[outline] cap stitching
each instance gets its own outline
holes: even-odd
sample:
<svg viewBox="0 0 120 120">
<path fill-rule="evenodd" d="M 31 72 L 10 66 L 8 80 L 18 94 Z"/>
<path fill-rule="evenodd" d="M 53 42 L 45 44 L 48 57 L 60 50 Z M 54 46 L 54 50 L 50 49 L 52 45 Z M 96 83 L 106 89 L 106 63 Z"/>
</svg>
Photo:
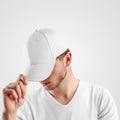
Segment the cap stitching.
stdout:
<svg viewBox="0 0 120 120">
<path fill-rule="evenodd" d="M 52 58 L 54 58 L 53 54 L 51 53 L 53 53 L 49 43 L 45 33 L 44 34 L 41 30 L 40 32 L 42 33 L 46 40 L 49 46 L 50 50 L 50 51 Z"/>
</svg>

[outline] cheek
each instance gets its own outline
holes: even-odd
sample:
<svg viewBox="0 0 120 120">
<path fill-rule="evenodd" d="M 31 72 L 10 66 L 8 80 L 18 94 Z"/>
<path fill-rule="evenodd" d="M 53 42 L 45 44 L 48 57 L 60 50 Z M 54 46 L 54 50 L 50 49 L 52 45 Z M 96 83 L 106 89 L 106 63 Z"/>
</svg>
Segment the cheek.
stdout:
<svg viewBox="0 0 120 120">
<path fill-rule="evenodd" d="M 59 62 L 59 65 L 58 63 L 56 64 L 55 65 L 51 74 L 49 77 L 49 80 L 53 83 L 59 82 L 61 79 L 62 81 L 66 73 L 66 69 L 63 63 L 64 62 Z"/>
<path fill-rule="evenodd" d="M 57 77 L 61 75 L 62 75 L 65 70 L 65 68 L 62 62 L 58 65 L 54 65 L 56 66 L 54 67 L 52 75 L 57 76 Z"/>
<path fill-rule="evenodd" d="M 62 80 L 65 74 L 65 70 L 64 69 L 60 69 L 56 71 L 51 75 L 52 82 L 57 81 L 58 81 Z"/>
</svg>

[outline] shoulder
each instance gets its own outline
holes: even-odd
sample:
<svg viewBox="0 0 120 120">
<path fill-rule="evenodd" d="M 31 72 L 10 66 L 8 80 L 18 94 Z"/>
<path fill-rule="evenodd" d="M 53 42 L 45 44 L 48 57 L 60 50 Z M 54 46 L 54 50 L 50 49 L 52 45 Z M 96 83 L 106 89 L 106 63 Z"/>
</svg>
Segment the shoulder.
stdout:
<svg viewBox="0 0 120 120">
<path fill-rule="evenodd" d="M 82 85 L 83 83 L 83 87 L 87 89 L 88 92 L 89 90 L 90 97 L 94 103 L 95 104 L 98 116 L 98 119 L 101 120 L 118 120 L 118 113 L 116 105 L 112 95 L 110 91 L 110 90 L 103 86 L 97 84 L 91 83 L 87 81 L 83 80 L 82 83 L 83 81 Z"/>
<path fill-rule="evenodd" d="M 105 89 L 108 90 L 106 88 L 102 86 L 91 82 L 86 80 L 80 80 L 80 85 L 83 90 L 89 92 L 89 94 L 93 95 L 91 96 L 97 96 L 95 97 L 99 96 L 103 96 L 102 95 Z"/>
<path fill-rule="evenodd" d="M 105 87 L 101 85 L 93 83 L 89 81 L 85 80 L 80 80 L 80 85 L 81 83 L 82 88 L 87 90 L 92 94 L 96 95 L 97 96 L 101 96 L 102 98 L 103 95 L 107 95 L 111 96 L 111 92 Z"/>
</svg>

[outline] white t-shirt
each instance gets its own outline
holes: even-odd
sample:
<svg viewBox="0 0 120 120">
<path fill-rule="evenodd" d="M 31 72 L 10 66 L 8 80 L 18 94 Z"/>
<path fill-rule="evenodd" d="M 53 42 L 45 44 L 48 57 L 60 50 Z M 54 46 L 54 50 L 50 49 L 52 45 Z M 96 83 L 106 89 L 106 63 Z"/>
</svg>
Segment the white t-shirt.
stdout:
<svg viewBox="0 0 120 120">
<path fill-rule="evenodd" d="M 105 88 L 100 86 L 101 85 L 95 85 L 83 80 L 80 80 L 79 85 L 73 97 L 70 102 L 66 105 L 64 105 L 60 103 L 49 94 L 49 92 L 42 87 L 38 89 L 32 94 L 30 94 L 26 96 L 26 100 L 23 106 L 21 106 L 17 113 L 17 120 L 118 120 L 118 114 L 116 106 L 110 92 Z"/>
</svg>

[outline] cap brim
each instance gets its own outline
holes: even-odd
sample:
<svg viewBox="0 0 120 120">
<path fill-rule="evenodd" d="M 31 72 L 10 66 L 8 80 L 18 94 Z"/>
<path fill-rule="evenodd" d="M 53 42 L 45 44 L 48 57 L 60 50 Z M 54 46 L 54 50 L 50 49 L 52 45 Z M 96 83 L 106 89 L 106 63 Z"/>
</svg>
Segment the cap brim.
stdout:
<svg viewBox="0 0 120 120">
<path fill-rule="evenodd" d="M 45 63 L 34 65 L 29 66 L 26 72 L 26 76 L 28 80 L 29 81 L 33 81 L 33 82 L 45 80 L 47 78 L 48 78 L 52 71 L 54 67 L 55 61 L 50 62 L 46 63 Z"/>
</svg>

